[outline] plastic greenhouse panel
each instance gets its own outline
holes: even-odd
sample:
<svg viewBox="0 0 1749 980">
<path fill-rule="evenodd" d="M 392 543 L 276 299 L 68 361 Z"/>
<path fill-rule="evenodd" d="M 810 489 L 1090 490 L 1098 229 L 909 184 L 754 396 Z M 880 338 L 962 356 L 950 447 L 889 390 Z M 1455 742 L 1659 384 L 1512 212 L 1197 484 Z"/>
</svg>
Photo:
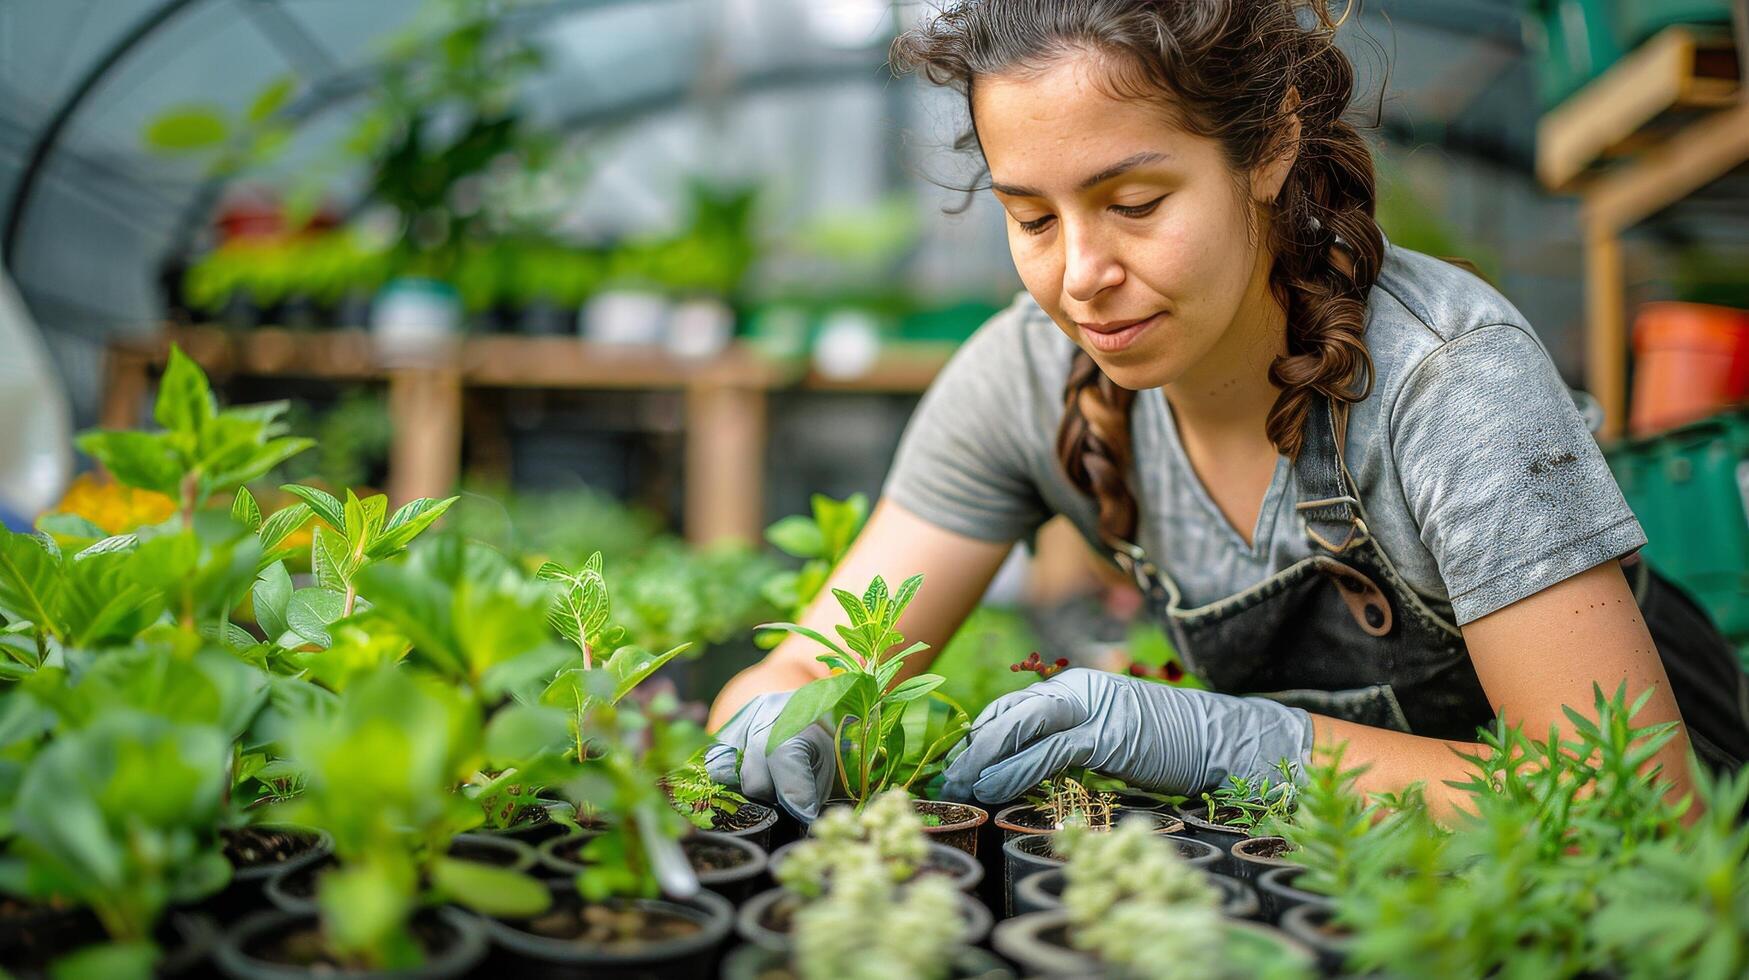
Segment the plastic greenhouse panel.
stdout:
<svg viewBox="0 0 1749 980">
<path fill-rule="evenodd" d="M 1524 16 L 1532 47 L 1541 46 L 1543 57 L 1536 59 L 1540 97 L 1545 107 L 1556 105 L 1608 69 L 1625 51 L 1619 42 L 1610 0 L 1528 0 Z"/>
<path fill-rule="evenodd" d="M 1731 0 L 1615 0 L 1616 33 L 1623 49 L 1631 49 L 1667 27 L 1675 25 L 1730 25 L 1732 19 Z"/>
<path fill-rule="evenodd" d="M 1749 648 L 1749 410 L 1736 410 L 1647 439 L 1618 444 L 1606 452 L 1623 492 L 1649 537 L 1645 555 L 1667 576 L 1690 592 L 1740 650 Z"/>
</svg>

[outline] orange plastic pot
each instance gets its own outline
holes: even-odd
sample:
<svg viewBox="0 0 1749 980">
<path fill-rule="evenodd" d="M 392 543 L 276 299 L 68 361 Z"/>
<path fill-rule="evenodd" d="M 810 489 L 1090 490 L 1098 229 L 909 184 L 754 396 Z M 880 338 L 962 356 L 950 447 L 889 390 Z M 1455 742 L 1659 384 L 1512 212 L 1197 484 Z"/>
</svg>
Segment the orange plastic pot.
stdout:
<svg viewBox="0 0 1749 980">
<path fill-rule="evenodd" d="M 1684 302 L 1662 302 L 1643 305 L 1635 321 L 1634 338 L 1636 361 L 1630 429 L 1634 435 L 1648 435 L 1716 414 L 1745 397 L 1742 387 L 1749 382 L 1749 311 Z"/>
</svg>

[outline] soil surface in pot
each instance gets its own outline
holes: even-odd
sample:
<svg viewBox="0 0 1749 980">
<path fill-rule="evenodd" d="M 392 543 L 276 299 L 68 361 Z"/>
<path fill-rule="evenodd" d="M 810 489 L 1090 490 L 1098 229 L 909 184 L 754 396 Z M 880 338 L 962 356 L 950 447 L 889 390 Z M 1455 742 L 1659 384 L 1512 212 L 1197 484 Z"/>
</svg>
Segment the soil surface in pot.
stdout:
<svg viewBox="0 0 1749 980">
<path fill-rule="evenodd" d="M 1236 833 L 1247 834 L 1251 833 L 1251 828 L 1240 825 L 1245 818 L 1244 811 L 1232 806 L 1217 806 L 1214 812 L 1214 819 L 1210 820 L 1207 804 L 1199 804 L 1193 807 L 1186 803 L 1184 813 Z"/>
<path fill-rule="evenodd" d="M 976 812 L 962 805 L 944 801 L 914 800 L 913 807 L 922 819 L 926 827 L 935 828 L 964 822 L 976 818 Z"/>
<path fill-rule="evenodd" d="M 317 845 L 320 839 L 317 834 L 267 827 L 244 827 L 220 831 L 224 856 L 235 869 L 269 866 L 283 863 L 305 853 Z"/>
<path fill-rule="evenodd" d="M 1034 833 L 1054 833 L 1061 828 L 1052 816 L 1046 811 L 1034 806 L 1024 806 L 1006 815 L 1003 819 L 1004 823 L 1013 825 Z M 1127 807 L 1113 806 L 1113 821 L 1121 821 L 1126 814 Z M 1095 826 L 1099 829 L 1109 828 L 1112 820 Z"/>
<path fill-rule="evenodd" d="M 314 973 L 353 973 L 357 969 L 332 956 L 328 951 L 318 923 L 313 919 L 293 930 L 267 933 L 254 938 L 243 946 L 242 952 L 249 957 L 273 963 L 308 968 Z M 458 937 L 454 928 L 434 918 L 419 918 L 412 923 L 410 931 L 429 959 L 436 958 L 456 942 Z"/>
<path fill-rule="evenodd" d="M 682 848 L 695 872 L 700 873 L 730 870 L 751 863 L 752 857 L 747 851 L 709 839 L 691 837 L 682 840 Z"/>
<path fill-rule="evenodd" d="M 1255 842 L 1246 845 L 1244 851 L 1246 855 L 1262 858 L 1280 858 L 1292 852 L 1296 849 L 1287 841 L 1280 839 L 1254 839 Z"/>
<path fill-rule="evenodd" d="M 467 861 L 499 867 L 513 867 L 527 851 L 521 852 L 504 847 L 497 847 L 477 841 L 455 840 L 447 851 L 448 856 Z"/>
<path fill-rule="evenodd" d="M 617 907 L 605 904 L 578 904 L 563 903 L 543 915 L 519 922 L 518 928 L 533 935 L 614 949 L 618 949 L 679 939 L 698 933 L 701 925 L 692 919 L 633 906 Z"/>
</svg>

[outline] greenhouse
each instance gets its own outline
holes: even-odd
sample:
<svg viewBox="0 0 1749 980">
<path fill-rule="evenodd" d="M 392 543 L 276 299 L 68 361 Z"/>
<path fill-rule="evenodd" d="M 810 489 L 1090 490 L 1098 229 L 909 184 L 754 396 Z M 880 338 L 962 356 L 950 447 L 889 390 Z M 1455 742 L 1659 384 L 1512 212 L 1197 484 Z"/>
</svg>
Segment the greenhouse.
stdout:
<svg viewBox="0 0 1749 980">
<path fill-rule="evenodd" d="M 1749 977 L 1749 2 L 1691 0 L 0 0 L 0 887 L 0 976 L 42 977 L 986 978 Z"/>
</svg>

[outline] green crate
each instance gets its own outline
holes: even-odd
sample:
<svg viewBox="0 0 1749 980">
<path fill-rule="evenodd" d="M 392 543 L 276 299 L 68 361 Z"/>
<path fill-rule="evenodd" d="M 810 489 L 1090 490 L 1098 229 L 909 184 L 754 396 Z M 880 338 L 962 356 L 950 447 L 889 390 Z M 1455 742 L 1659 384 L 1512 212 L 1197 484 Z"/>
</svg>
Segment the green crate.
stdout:
<svg viewBox="0 0 1749 980">
<path fill-rule="evenodd" d="M 1731 0 L 1615 0 L 1615 33 L 1623 50 L 1631 49 L 1667 27 L 1675 25 L 1730 25 L 1732 20 Z"/>
<path fill-rule="evenodd" d="M 1657 436 L 1614 445 L 1605 452 L 1623 492 L 1649 538 L 1644 554 L 1661 572 L 1690 592 L 1734 643 L 1749 651 L 1749 410 L 1737 410 Z"/>
<path fill-rule="evenodd" d="M 1539 95 L 1545 108 L 1561 102 L 1612 66 L 1624 52 L 1615 28 L 1616 20 L 1610 0 L 1524 0 L 1524 21 L 1527 45 L 1536 55 Z"/>
</svg>

